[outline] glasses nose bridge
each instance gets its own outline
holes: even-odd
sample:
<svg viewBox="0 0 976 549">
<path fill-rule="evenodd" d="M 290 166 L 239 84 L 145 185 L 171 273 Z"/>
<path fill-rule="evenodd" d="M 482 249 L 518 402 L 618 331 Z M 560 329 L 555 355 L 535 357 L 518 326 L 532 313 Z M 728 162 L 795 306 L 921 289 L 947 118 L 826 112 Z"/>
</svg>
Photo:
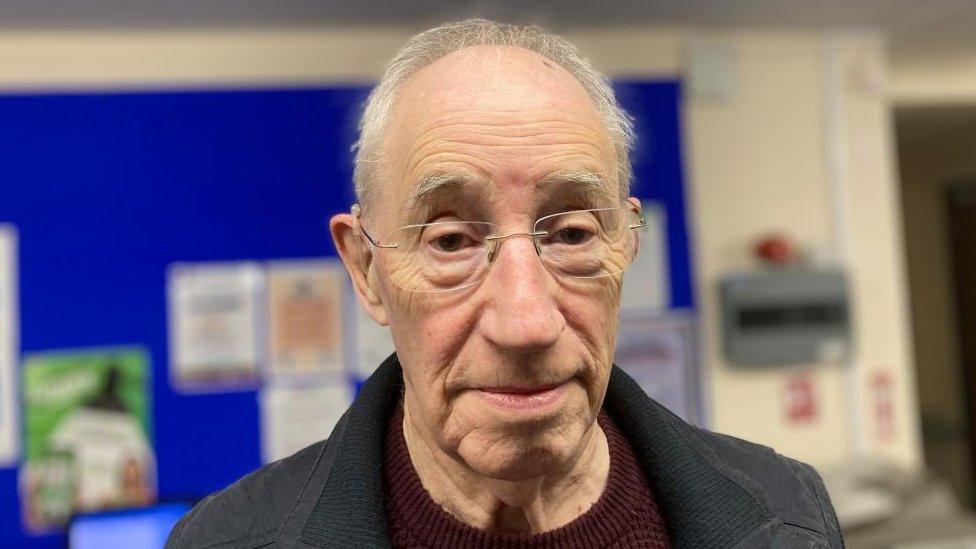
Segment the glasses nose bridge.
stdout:
<svg viewBox="0 0 976 549">
<path fill-rule="evenodd" d="M 486 237 L 486 241 L 490 243 L 488 258 L 489 264 L 492 264 L 500 251 L 502 245 L 507 239 L 515 237 L 526 237 L 531 239 L 537 255 L 541 257 L 541 247 L 539 242 L 539 238 L 548 234 L 546 231 L 535 231 L 531 232 L 520 232 L 510 233 L 506 235 L 499 235 Z"/>
</svg>

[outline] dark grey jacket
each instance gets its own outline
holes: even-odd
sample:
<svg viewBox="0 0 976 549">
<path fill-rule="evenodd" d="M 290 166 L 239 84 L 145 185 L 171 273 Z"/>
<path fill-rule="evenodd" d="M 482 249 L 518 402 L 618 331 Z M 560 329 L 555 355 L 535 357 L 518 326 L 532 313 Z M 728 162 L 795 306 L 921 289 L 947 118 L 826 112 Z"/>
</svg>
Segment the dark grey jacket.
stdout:
<svg viewBox="0 0 976 549">
<path fill-rule="evenodd" d="M 821 479 L 812 467 L 777 454 L 768 448 L 689 425 L 649 398 L 629 376 L 614 366 L 604 406 L 631 443 L 647 475 L 675 548 L 844 547 L 836 517 Z M 402 391 L 402 371 L 394 354 L 371 376 L 328 439 L 248 475 L 222 491 L 203 500 L 174 527 L 166 548 L 229 548 L 388 547 L 381 468 L 382 443 L 387 420 Z"/>
</svg>

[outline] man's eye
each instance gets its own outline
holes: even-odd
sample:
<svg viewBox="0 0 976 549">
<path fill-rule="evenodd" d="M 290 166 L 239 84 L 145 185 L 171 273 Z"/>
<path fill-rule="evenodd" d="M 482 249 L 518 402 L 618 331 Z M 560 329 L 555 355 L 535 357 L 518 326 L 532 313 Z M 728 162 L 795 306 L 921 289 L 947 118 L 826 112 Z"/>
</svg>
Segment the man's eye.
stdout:
<svg viewBox="0 0 976 549">
<path fill-rule="evenodd" d="M 569 227 L 558 230 L 555 240 L 560 243 L 571 245 L 578 245 L 586 243 L 593 237 L 593 233 L 581 227 Z"/>
<path fill-rule="evenodd" d="M 472 239 L 462 233 L 450 233 L 439 236 L 433 240 L 433 245 L 438 251 L 445 252 L 456 252 L 473 243 Z"/>
</svg>

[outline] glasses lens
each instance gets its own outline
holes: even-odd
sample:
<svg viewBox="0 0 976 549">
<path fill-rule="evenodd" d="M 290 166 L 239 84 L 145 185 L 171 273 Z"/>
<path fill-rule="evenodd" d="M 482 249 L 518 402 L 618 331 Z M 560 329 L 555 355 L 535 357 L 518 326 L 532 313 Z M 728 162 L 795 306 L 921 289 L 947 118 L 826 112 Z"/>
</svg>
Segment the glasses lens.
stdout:
<svg viewBox="0 0 976 549">
<path fill-rule="evenodd" d="M 393 283 L 407 291 L 428 292 L 444 291 L 463 287 L 477 282 L 486 271 L 488 265 L 486 237 L 491 233 L 491 224 L 478 222 L 439 222 L 427 224 L 405 226 L 390 233 L 388 239 L 399 246 L 390 249 L 390 270 Z"/>
<path fill-rule="evenodd" d="M 595 278 L 612 275 L 624 271 L 632 262 L 637 251 L 638 231 L 631 228 L 638 222 L 637 216 L 627 208 L 612 208 L 574 211 L 557 214 L 542 218 L 536 223 L 535 231 L 547 233 L 539 239 L 542 260 L 554 274 L 580 278 Z"/>
<path fill-rule="evenodd" d="M 405 290 L 417 292 L 437 292 L 462 288 L 477 283 L 489 270 L 489 250 L 501 245 L 502 240 L 488 241 L 494 230 L 493 224 L 481 222 L 439 222 L 400 227 L 381 241 L 394 247 L 384 247 L 392 282 Z M 578 278 L 598 278 L 622 272 L 632 263 L 639 243 L 639 217 L 628 208 L 609 208 L 565 212 L 538 219 L 533 231 L 545 235 L 537 237 L 542 261 L 554 275 Z"/>
</svg>

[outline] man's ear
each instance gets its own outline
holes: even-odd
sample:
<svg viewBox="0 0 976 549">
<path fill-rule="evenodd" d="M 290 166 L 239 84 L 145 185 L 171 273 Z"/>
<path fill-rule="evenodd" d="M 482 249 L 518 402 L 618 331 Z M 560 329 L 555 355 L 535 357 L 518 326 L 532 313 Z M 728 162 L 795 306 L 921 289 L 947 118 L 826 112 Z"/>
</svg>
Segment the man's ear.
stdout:
<svg viewBox="0 0 976 549">
<path fill-rule="evenodd" d="M 357 227 L 357 221 L 349 212 L 333 216 L 330 221 L 330 230 L 337 250 L 343 263 L 349 274 L 358 299 L 369 315 L 380 325 L 387 325 L 389 321 L 387 312 L 380 293 L 376 287 L 377 281 L 375 275 L 371 277 L 370 272 L 374 267 L 372 251 Z"/>
</svg>

